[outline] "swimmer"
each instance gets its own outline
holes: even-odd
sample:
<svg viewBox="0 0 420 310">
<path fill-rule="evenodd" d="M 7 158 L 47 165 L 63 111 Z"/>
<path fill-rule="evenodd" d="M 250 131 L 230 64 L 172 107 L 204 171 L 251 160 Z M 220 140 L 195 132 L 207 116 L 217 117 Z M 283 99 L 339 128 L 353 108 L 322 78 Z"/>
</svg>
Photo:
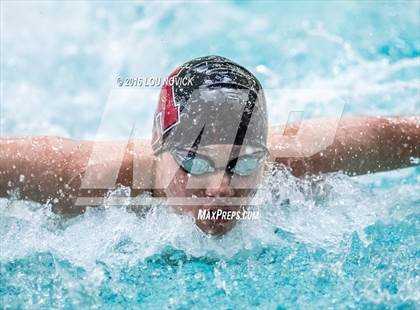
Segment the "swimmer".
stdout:
<svg viewBox="0 0 420 310">
<path fill-rule="evenodd" d="M 63 214 L 79 214 L 85 210 L 85 206 L 76 204 L 77 197 L 106 195 L 110 188 L 98 189 L 91 185 L 116 172 L 116 183 L 130 188 L 133 198 L 144 192 L 169 200 L 196 198 L 208 198 L 211 203 L 199 204 L 172 204 L 174 212 L 192 217 L 199 228 L 206 234 L 220 236 L 230 231 L 237 222 L 236 218 L 228 219 L 199 219 L 198 212 L 205 210 L 212 212 L 219 210 L 241 211 L 251 200 L 263 179 L 264 171 L 281 164 L 297 177 L 306 175 L 340 171 L 350 175 L 358 175 L 407 167 L 416 165 L 420 156 L 420 117 L 350 117 L 339 120 L 331 145 L 309 156 L 298 156 L 307 143 L 322 140 L 326 128 L 334 128 L 336 120 L 322 119 L 311 119 L 282 128 L 268 126 L 266 104 L 262 86 L 255 76 L 243 67 L 226 58 L 218 56 L 208 56 L 190 60 L 174 71 L 169 77 L 189 78 L 193 85 L 163 85 L 155 115 L 152 141 L 108 142 L 80 141 L 57 137 L 10 137 L 0 139 L 0 198 L 17 192 L 21 199 L 50 204 L 53 211 Z M 287 138 L 294 136 L 303 126 L 305 130 L 300 143 L 293 143 Z M 229 198 L 243 198 L 240 203 L 226 203 Z M 93 161 L 91 156 L 95 149 L 103 150 Z M 141 171 L 140 178 L 133 177 L 135 168 Z M 121 147 L 126 151 L 121 156 Z"/>
</svg>

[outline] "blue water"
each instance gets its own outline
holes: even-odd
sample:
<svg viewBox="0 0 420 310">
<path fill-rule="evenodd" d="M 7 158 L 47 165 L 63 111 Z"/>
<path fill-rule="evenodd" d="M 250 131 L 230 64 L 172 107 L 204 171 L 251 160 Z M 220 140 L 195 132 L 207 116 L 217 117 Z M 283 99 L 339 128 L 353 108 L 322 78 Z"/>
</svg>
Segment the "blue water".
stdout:
<svg viewBox="0 0 420 310">
<path fill-rule="evenodd" d="M 260 202 L 261 218 L 257 221 L 243 222 L 222 240 L 207 238 L 187 220 L 155 205 L 144 219 L 121 207 L 100 207 L 68 221 L 52 213 L 47 206 L 12 199 L 0 199 L 1 247 L 0 306 L 7 309 L 78 308 L 171 308 L 175 309 L 204 308 L 238 309 L 243 308 L 286 309 L 315 308 L 414 309 L 420 306 L 420 267 L 420 171 L 418 167 L 353 178 L 339 174 L 328 175 L 315 183 L 295 179 L 282 170 L 266 178 L 266 183 L 255 199 Z M 119 93 L 113 93 L 116 77 L 164 76 L 180 63 L 201 55 L 217 54 L 231 58 L 247 67 L 257 75 L 266 89 L 271 123 L 278 124 L 285 120 L 289 110 L 305 109 L 305 117 L 334 114 L 338 103 L 344 102 L 344 115 L 419 115 L 420 108 L 420 3 L 415 1 L 391 2 L 311 1 L 254 3 L 250 2 L 178 3 L 50 2 L 1 2 L 1 135 L 56 135 L 86 139 L 94 138 L 99 127 L 104 125 L 103 115 L 112 100 L 112 118 L 102 134 L 109 138 L 124 137 L 128 118 L 136 114 L 144 129 L 151 128 L 158 90 L 152 89 L 136 102 L 128 101 Z M 138 135 L 148 137 L 151 131 L 145 130 Z"/>
</svg>

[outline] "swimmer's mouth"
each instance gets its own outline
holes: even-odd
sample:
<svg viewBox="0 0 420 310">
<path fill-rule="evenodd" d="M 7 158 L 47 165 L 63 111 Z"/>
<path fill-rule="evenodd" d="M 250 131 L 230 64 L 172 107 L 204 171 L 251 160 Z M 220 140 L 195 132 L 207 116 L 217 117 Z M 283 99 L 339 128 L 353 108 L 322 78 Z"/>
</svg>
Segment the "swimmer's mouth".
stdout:
<svg viewBox="0 0 420 310">
<path fill-rule="evenodd" d="M 211 212 L 216 212 L 220 210 L 225 211 L 237 211 L 244 207 L 239 206 L 235 206 L 217 205 L 210 205 L 208 206 L 203 206 L 203 209 L 207 210 Z"/>
<path fill-rule="evenodd" d="M 229 208 L 237 209 L 240 205 L 241 206 L 245 205 L 249 203 L 249 198 L 239 197 L 225 197 L 227 198 L 219 197 L 206 197 L 201 201 L 201 205 L 205 207 L 208 207 L 212 209 L 216 208 L 217 209 L 223 209 L 230 210 Z"/>
<path fill-rule="evenodd" d="M 167 203 L 171 205 L 184 206 L 188 207 L 189 206 L 218 207 L 216 208 L 223 207 L 234 207 L 238 206 L 249 205 L 250 201 L 249 197 L 168 197 L 166 200 Z"/>
</svg>

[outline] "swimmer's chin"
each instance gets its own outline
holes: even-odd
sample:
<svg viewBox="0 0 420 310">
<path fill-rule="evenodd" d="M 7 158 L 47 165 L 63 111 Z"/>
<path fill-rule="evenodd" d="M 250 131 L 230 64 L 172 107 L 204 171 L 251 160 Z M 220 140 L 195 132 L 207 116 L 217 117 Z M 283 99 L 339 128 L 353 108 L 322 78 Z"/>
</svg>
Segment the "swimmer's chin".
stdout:
<svg viewBox="0 0 420 310">
<path fill-rule="evenodd" d="M 210 236 L 219 238 L 222 237 L 229 232 L 234 228 L 236 224 L 235 220 L 224 221 L 210 220 L 200 220 L 196 219 L 195 223 L 200 230 L 207 235 Z"/>
<path fill-rule="evenodd" d="M 188 215 L 193 218 L 196 226 L 205 234 L 209 236 L 218 238 L 222 237 L 231 231 L 235 227 L 237 223 L 236 219 L 228 219 L 221 217 L 216 218 L 218 219 L 207 219 L 199 218 L 198 210 L 216 211 L 220 209 L 227 211 L 234 211 L 238 210 L 243 207 L 237 206 L 228 206 L 230 207 L 222 206 L 213 206 L 196 206 L 187 211 L 182 208 L 176 207 L 173 208 L 176 214 L 183 215 Z"/>
</svg>

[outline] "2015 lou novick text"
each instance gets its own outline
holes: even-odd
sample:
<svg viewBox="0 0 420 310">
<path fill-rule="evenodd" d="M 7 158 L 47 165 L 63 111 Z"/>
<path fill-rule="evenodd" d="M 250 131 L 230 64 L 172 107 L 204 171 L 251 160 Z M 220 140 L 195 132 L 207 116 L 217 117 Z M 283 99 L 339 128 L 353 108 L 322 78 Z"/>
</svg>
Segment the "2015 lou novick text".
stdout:
<svg viewBox="0 0 420 310">
<path fill-rule="evenodd" d="M 175 85 L 180 86 L 193 86 L 193 77 L 172 77 L 168 78 L 154 77 L 128 77 L 124 78 L 120 77 L 117 78 L 117 83 L 119 87 L 159 87 L 163 85 L 167 85 L 171 86 Z"/>
</svg>

